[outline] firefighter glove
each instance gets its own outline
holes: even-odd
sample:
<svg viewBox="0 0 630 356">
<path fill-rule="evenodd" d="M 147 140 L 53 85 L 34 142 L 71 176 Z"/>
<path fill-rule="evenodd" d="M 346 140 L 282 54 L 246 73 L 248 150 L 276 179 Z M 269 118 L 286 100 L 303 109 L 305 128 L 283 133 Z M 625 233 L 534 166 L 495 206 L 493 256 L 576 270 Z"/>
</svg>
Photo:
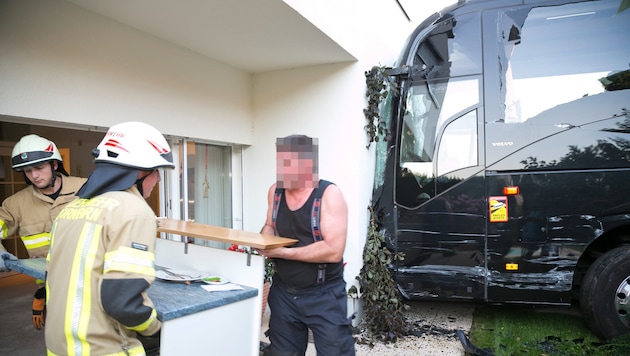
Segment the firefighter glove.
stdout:
<svg viewBox="0 0 630 356">
<path fill-rule="evenodd" d="M 35 292 L 34 297 L 32 309 L 32 322 L 36 330 L 40 330 L 44 326 L 45 312 L 45 300 L 46 292 L 45 287 L 41 287 Z"/>
<path fill-rule="evenodd" d="M 0 251 L 0 272 L 10 271 L 9 270 L 5 264 L 5 260 L 17 260 L 17 257 L 5 251 Z"/>
</svg>

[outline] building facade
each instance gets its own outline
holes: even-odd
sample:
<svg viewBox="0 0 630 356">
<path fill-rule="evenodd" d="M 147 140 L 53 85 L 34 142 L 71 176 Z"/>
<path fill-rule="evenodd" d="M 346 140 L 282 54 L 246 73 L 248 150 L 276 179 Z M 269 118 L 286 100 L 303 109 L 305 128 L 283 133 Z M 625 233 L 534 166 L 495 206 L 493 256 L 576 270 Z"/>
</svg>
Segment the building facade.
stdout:
<svg viewBox="0 0 630 356">
<path fill-rule="evenodd" d="M 125 121 L 143 121 L 154 125 L 170 139 L 180 168 L 169 172 L 152 204 L 158 215 L 258 232 L 265 221 L 267 187 L 275 181 L 275 138 L 298 133 L 320 138 L 320 176 L 336 183 L 344 191 L 349 209 L 349 220 L 345 278 L 351 286 L 359 272 L 368 221 L 368 210 L 373 182 L 373 148 L 368 149 L 363 110 L 366 104 L 364 73 L 375 65 L 392 66 L 409 34 L 426 17 L 453 1 L 435 1 L 428 8 L 410 0 L 331 1 L 263 0 L 222 1 L 114 0 L 0 0 L 0 144 L 2 199 L 21 187 L 20 176 L 11 175 L 9 156 L 13 145 L 24 134 L 36 133 L 54 140 L 60 148 L 66 148 L 69 173 L 87 177 L 93 168 L 90 153 L 109 126 Z M 352 302 L 350 312 L 355 313 L 356 304 Z"/>
</svg>

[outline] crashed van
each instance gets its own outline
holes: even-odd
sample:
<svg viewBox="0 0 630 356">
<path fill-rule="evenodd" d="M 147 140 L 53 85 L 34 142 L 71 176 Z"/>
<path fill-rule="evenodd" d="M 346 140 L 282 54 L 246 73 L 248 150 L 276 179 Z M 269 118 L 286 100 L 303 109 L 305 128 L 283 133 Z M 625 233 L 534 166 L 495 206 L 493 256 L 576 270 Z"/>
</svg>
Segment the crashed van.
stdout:
<svg viewBox="0 0 630 356">
<path fill-rule="evenodd" d="M 424 299 L 568 306 L 579 304 L 586 322 L 599 337 L 608 339 L 630 332 L 630 0 L 558 1 L 524 0 L 462 1 L 426 19 L 408 39 L 396 65 L 387 69 L 389 93 L 381 106 L 381 116 L 389 130 L 389 137 L 376 143 L 376 168 L 372 204 L 388 249 L 406 256 L 391 267 L 400 292 L 411 301 Z"/>
</svg>

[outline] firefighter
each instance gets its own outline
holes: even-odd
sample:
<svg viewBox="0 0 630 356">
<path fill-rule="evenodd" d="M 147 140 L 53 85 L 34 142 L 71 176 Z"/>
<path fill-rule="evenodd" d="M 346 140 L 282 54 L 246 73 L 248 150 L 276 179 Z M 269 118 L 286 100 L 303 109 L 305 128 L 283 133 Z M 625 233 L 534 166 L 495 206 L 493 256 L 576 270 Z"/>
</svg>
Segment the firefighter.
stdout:
<svg viewBox="0 0 630 356">
<path fill-rule="evenodd" d="M 155 279 L 154 258 L 155 241 L 157 236 L 157 217 L 145 199 L 149 197 L 154 187 L 161 179 L 158 169 L 174 167 L 171 150 L 164 136 L 152 126 L 138 122 L 126 122 L 111 127 L 95 151 L 95 169 L 78 193 L 79 198 L 64 208 L 54 222 L 50 250 L 47 260 L 47 326 L 45 332 L 46 345 L 49 355 L 144 355 L 146 351 L 140 338 L 158 339 L 161 325 L 147 291 Z"/>
<path fill-rule="evenodd" d="M 54 142 L 34 134 L 30 134 L 21 138 L 14 147 L 12 153 L 12 167 L 15 171 L 23 173 L 25 182 L 28 186 L 4 200 L 0 209 L 0 238 L 6 238 L 18 234 L 21 238 L 30 258 L 47 257 L 50 241 L 50 233 L 53 220 L 65 205 L 76 198 L 75 194 L 87 179 L 69 176 L 64 168 L 62 158 Z M 36 284 L 43 285 L 35 293 L 33 302 L 32 315 L 32 321 L 35 328 L 39 330 L 44 324 L 45 291 L 42 280 L 38 280 Z M 16 257 L 8 253 L 0 243 L 0 254 L 6 259 L 16 259 Z M 0 271 L 7 271 L 4 261 L 0 261 Z"/>
</svg>

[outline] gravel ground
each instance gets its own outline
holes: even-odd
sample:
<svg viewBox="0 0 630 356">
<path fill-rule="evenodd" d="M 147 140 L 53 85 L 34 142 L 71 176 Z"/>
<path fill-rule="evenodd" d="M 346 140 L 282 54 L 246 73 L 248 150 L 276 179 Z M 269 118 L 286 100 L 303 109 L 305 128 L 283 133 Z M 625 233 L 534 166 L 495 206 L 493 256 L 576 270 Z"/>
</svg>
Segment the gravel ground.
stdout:
<svg viewBox="0 0 630 356">
<path fill-rule="evenodd" d="M 409 302 L 410 310 L 406 311 L 405 315 L 414 326 L 413 336 L 408 336 L 393 343 L 378 343 L 371 347 L 367 345 L 356 344 L 356 356 L 382 356 L 386 355 L 407 356 L 415 356 L 419 355 L 428 356 L 438 355 L 445 356 L 459 356 L 466 355 L 459 339 L 454 331 L 461 329 L 468 336 L 472 323 L 473 305 L 463 303 L 417 302 Z"/>
<path fill-rule="evenodd" d="M 465 353 L 460 341 L 454 332 L 460 328 L 468 336 L 472 323 L 472 316 L 474 309 L 474 305 L 465 303 L 419 302 L 415 301 L 406 303 L 411 307 L 404 315 L 414 326 L 413 336 L 408 336 L 393 343 L 385 343 L 379 342 L 372 346 L 364 344 L 356 344 L 356 356 L 415 356 L 419 355 L 428 356 L 438 355 L 443 356 L 463 356 Z M 305 356 L 316 356 L 316 351 L 314 345 L 310 342 Z M 263 319 L 263 332 L 266 330 L 269 314 L 268 308 Z M 268 342 L 263 334 L 263 341 Z"/>
</svg>

